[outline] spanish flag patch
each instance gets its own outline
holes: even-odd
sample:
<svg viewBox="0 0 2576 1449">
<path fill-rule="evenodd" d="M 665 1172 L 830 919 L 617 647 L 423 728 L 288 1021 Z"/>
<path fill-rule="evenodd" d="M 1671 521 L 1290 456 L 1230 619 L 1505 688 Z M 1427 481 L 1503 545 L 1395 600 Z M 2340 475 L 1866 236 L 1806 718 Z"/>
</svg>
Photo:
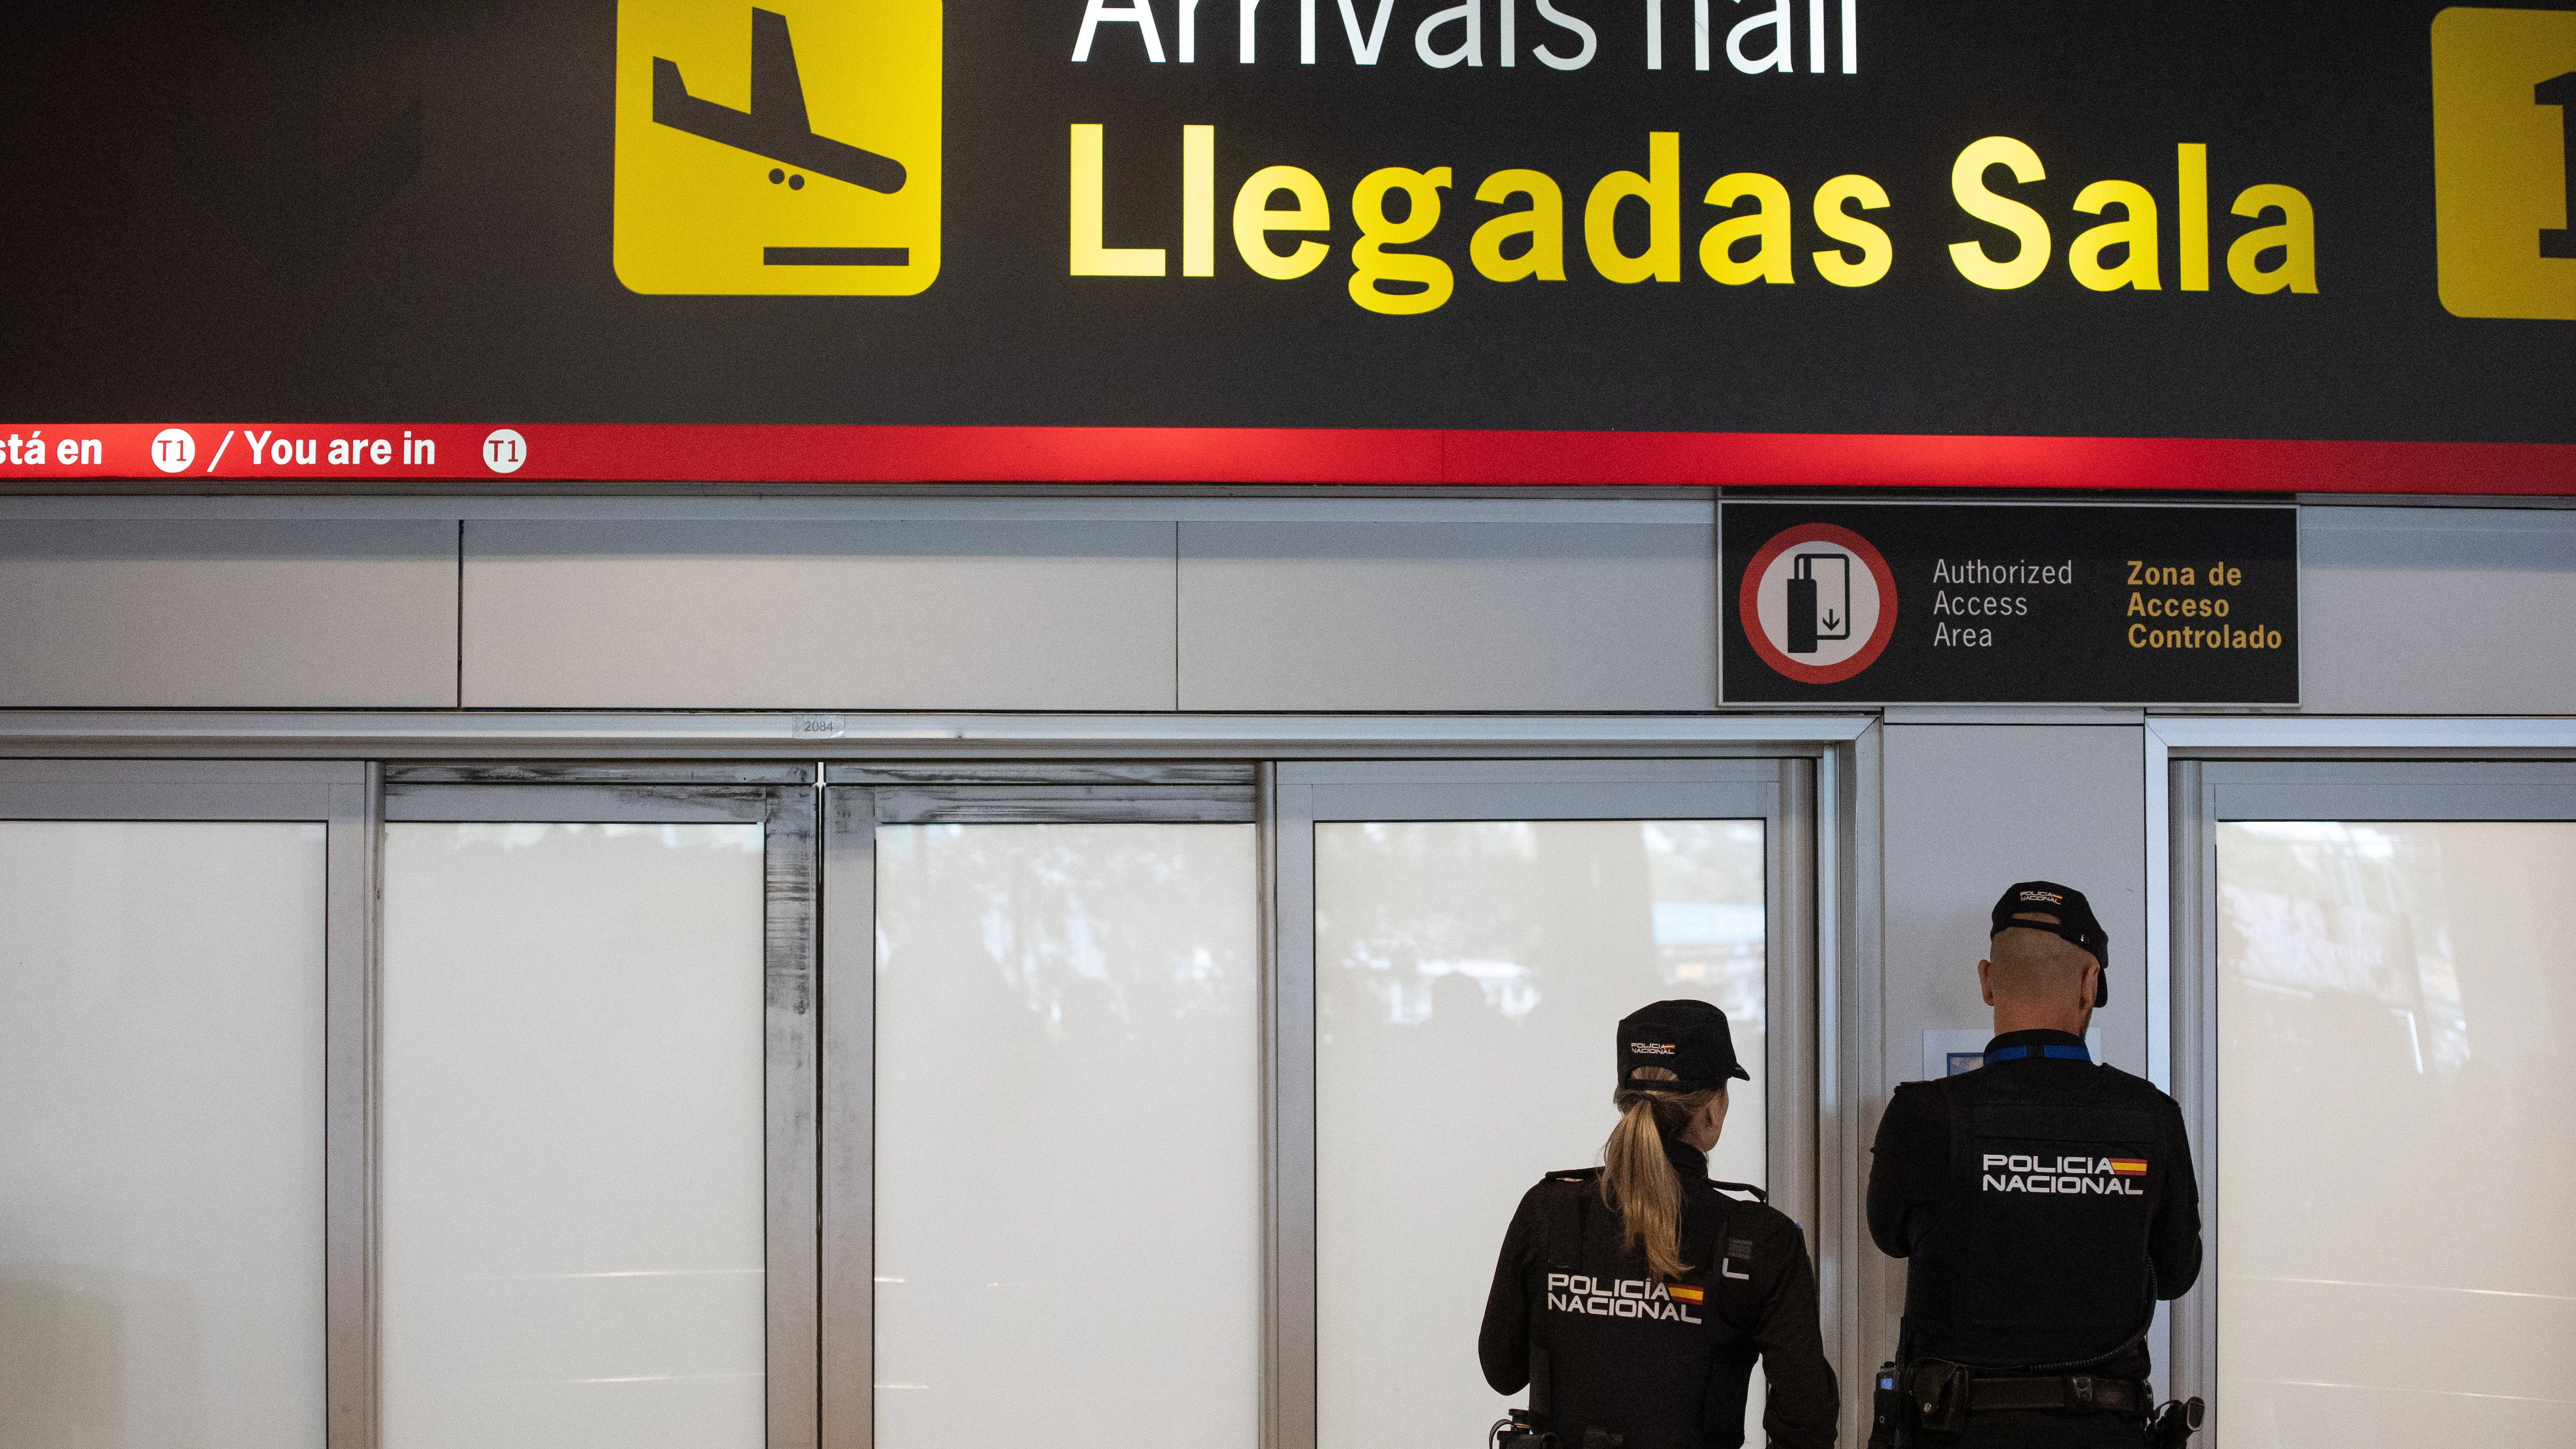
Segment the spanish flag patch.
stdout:
<svg viewBox="0 0 2576 1449">
<path fill-rule="evenodd" d="M 1666 1286 L 1666 1293 L 1673 1300 L 1686 1303 L 1699 1304 L 1704 1302 L 1704 1290 L 1697 1287 L 1678 1284 L 1672 1284 Z"/>
<path fill-rule="evenodd" d="M 2109 1168 L 2115 1175 L 2126 1176 L 2144 1175 L 2148 1169 L 2148 1163 L 2142 1159 L 2115 1159 L 2108 1159 Z"/>
</svg>

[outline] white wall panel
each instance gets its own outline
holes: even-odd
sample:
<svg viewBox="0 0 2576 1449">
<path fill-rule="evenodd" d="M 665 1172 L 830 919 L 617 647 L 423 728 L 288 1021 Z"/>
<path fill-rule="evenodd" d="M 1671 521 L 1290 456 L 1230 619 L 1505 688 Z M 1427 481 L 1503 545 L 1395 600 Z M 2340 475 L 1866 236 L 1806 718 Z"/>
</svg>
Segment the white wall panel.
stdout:
<svg viewBox="0 0 2576 1449">
<path fill-rule="evenodd" d="M 449 520 L 0 519 L 0 707 L 452 707 L 456 701 L 456 522 Z"/>
<path fill-rule="evenodd" d="M 1167 522 L 920 522 L 473 521 L 464 526 L 463 701 L 470 708 L 949 708 L 1171 710 L 1174 701 L 1173 526 Z"/>
<path fill-rule="evenodd" d="M 2576 512 L 2544 509 L 2485 509 L 2308 507 L 2301 510 L 2301 616 L 2304 704 L 2307 711 L 2339 713 L 2567 713 L 2576 710 L 2576 632 L 2565 625 L 2576 613 Z"/>
<path fill-rule="evenodd" d="M 1717 608 L 1714 509 L 1674 507 L 1670 521 L 1595 523 L 1186 522 L 1180 525 L 1180 707 L 1186 710 L 1282 709 L 1653 710 L 1708 709 L 1716 703 Z"/>
<path fill-rule="evenodd" d="M 324 1449 L 324 965 L 325 826 L 294 822 L 0 821 L 0 1444 L 12 1449 Z"/>
<path fill-rule="evenodd" d="M 1988 1028 L 1992 1012 L 1980 999 L 1974 964 L 1986 954 L 1991 907 L 2005 886 L 2024 879 L 2049 879 L 2084 891 L 2110 938 L 2112 1002 L 2095 1016 L 2109 1062 L 2135 1073 L 2145 1073 L 2143 731 L 2135 726 L 1890 726 L 1884 730 L 1884 860 L 1887 1081 L 1920 1079 L 1925 1028 Z"/>
<path fill-rule="evenodd" d="M 2024 879 L 2050 878 L 2084 891 L 2110 938 L 2112 1002 L 2094 1015 L 2104 1060 L 2135 1074 L 2145 1074 L 2145 980 L 2144 731 L 2139 725 L 1895 725 L 1882 730 L 1883 1080 L 1889 1084 L 1923 1078 L 1925 1030 L 1963 1031 L 1981 1044 L 1993 1018 L 1980 996 L 1974 964 L 1986 954 L 1991 907 L 2006 886 Z M 1876 1342 L 1894 1345 L 1907 1265 L 1863 1245 L 1860 1264 Z M 1858 1134 L 1863 1172 L 1884 1096 L 1866 1103 Z M 2162 1329 L 2149 1342 L 2160 1375 L 2166 1367 Z"/>
<path fill-rule="evenodd" d="M 1688 709 L 1713 703 L 1717 617 L 1712 510 L 1697 502 L 1586 504 L 1481 497 L 1437 500 L 1193 499 L 0 499 L 0 708 L 442 708 L 459 704 L 457 517 L 466 517 L 463 704 L 502 707 L 1309 709 Z M 2302 509 L 2303 678 L 2308 713 L 2555 713 L 2576 709 L 2576 636 L 2555 623 L 2576 611 L 2576 510 L 2310 506 Z"/>
</svg>

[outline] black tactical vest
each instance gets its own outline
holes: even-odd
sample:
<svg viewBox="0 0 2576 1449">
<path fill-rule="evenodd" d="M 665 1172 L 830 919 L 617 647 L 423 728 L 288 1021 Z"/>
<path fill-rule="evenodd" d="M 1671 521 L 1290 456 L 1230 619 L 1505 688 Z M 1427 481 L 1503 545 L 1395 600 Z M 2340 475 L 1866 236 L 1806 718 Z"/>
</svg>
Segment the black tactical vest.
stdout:
<svg viewBox="0 0 2576 1449">
<path fill-rule="evenodd" d="M 2156 1128 L 2159 1093 L 2149 1083 L 2107 1066 L 2026 1068 L 1998 1063 L 1935 1084 L 1948 1105 L 1950 1154 L 1945 1195 L 1910 1260 L 1905 1324 L 1912 1356 L 1997 1368 L 2089 1363 L 2132 1345 L 2152 1313 L 2155 1298 L 2148 1231 L 2173 1165 L 2160 1158 Z"/>
<path fill-rule="evenodd" d="M 1759 1304 L 1749 1301 L 1751 1242 L 1727 1230 L 1739 1204 L 1705 1181 L 1686 1181 L 1678 1247 L 1690 1271 L 1666 1284 L 1651 1283 L 1642 1247 L 1626 1242 L 1621 1213 L 1603 1202 L 1596 1168 L 1550 1174 L 1544 1182 L 1543 1290 L 1531 1313 L 1531 1412 L 1570 1446 L 1595 1427 L 1623 1436 L 1629 1448 L 1739 1442 L 1750 1375 L 1758 1357 Z"/>
</svg>

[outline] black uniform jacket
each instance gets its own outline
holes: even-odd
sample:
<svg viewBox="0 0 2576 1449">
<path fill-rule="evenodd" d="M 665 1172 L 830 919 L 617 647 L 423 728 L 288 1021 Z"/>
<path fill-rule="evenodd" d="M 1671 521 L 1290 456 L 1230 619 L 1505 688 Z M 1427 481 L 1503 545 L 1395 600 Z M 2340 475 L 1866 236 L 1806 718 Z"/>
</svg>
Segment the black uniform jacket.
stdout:
<svg viewBox="0 0 2576 1449">
<path fill-rule="evenodd" d="M 1532 1386 L 1532 1408 L 1570 1446 L 1594 1426 L 1625 1437 L 1623 1449 L 1735 1449 L 1741 1442 L 1749 1375 L 1758 1355 L 1767 1377 L 1766 1435 L 1779 1449 L 1820 1449 L 1836 1441 L 1838 1397 L 1835 1376 L 1821 1349 L 1815 1275 L 1798 1224 L 1766 1205 L 1733 1199 L 1708 1182 L 1705 1156 L 1685 1145 L 1667 1144 L 1685 1194 L 1679 1240 L 1688 1272 L 1667 1285 L 1652 1282 L 1641 1244 L 1626 1241 L 1621 1214 L 1603 1201 L 1596 1168 L 1549 1174 L 1525 1195 L 1506 1234 L 1484 1316 L 1478 1349 L 1485 1378 L 1499 1394 Z"/>
<path fill-rule="evenodd" d="M 2076 1056 L 2083 1043 L 2062 1031 L 2022 1031 L 1993 1038 L 1987 1065 L 1971 1074 L 1898 1086 L 1876 1136 L 1867 1197 L 1869 1231 L 1882 1252 L 1910 1260 L 1905 1329 L 1909 1354 L 1981 1367 L 2080 1363 L 2116 1349 L 2142 1325 L 2156 1298 L 2176 1298 L 2196 1281 L 2202 1256 L 2197 1188 L 2181 1115 L 2173 1099 L 2141 1079 Z M 2088 1370 L 2105 1377 L 2143 1379 L 2149 1369 L 2147 1350 L 2138 1344 Z M 2030 1047 L 2028 1057 L 1998 1062 L 1993 1052 Z"/>
</svg>

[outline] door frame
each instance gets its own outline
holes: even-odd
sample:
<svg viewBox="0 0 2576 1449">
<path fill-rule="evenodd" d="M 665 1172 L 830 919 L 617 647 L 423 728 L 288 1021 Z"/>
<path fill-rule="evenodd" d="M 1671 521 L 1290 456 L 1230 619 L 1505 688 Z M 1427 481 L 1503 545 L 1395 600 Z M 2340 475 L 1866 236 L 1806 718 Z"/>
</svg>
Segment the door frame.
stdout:
<svg viewBox="0 0 2576 1449">
<path fill-rule="evenodd" d="M 2167 717 L 2148 720 L 2146 759 L 2150 1076 L 2182 1106 L 2201 1192 L 2205 1264 L 2200 1282 L 2162 1311 L 2169 1337 L 2156 1357 L 2160 1392 L 2169 1397 L 2206 1399 L 2213 1424 L 2223 1409 L 2217 1391 L 2216 1202 L 2225 1188 L 2216 1171 L 2217 1091 L 2215 828 L 2219 820 L 2303 818 L 2457 820 L 2576 819 L 2576 720 L 2444 719 L 2268 719 Z"/>
<path fill-rule="evenodd" d="M 1691 765 L 1730 760 L 1804 760 L 1814 766 L 1815 1158 L 1838 1172 L 1820 1178 L 1810 1234 L 1817 1255 L 1827 1351 L 1850 1380 L 1894 1332 L 1894 1310 L 1861 1236 L 1861 1174 L 1852 1161 L 1866 1143 L 1885 1089 L 1881 1064 L 1880 729 L 1875 714 L 1727 712 L 1691 715 L 1116 715 L 238 711 L 0 711 L 0 752 L 36 768 L 182 770 L 246 755 L 293 761 L 331 753 L 378 762 L 331 767 L 367 773 L 353 799 L 380 822 L 383 785 L 815 786 L 831 771 L 836 786 L 1116 784 L 1231 784 L 1251 775 L 1258 810 L 1278 770 L 1299 761 L 1427 761 Z M 357 1338 L 335 1350 L 331 1449 L 376 1449 L 372 1202 L 352 1217 L 365 1235 L 332 1261 L 364 1290 L 343 1318 Z M 866 1405 L 853 1412 L 846 1395 L 868 1399 L 873 1378 L 845 1373 L 846 1356 L 818 1345 L 867 1325 L 840 1308 L 874 1276 L 817 1262 L 816 1395 L 821 1441 L 835 1449 L 869 1449 Z M 331 1022 L 334 1071 L 351 1077 L 358 1106 L 333 1141 L 331 1180 L 372 1194 L 373 1002 Z M 872 983 L 832 960 L 835 918 L 846 929 L 853 907 L 821 913 L 817 1002 L 844 1008 L 821 1013 L 827 1053 Z M 351 919 L 361 922 L 360 983 L 373 992 L 375 885 L 351 876 Z M 1276 937 L 1275 867 L 1264 857 L 1265 943 Z M 366 870 L 373 871 L 381 836 L 374 824 L 350 834 Z M 837 1151 L 817 1163 L 822 1182 L 847 1181 L 852 1164 Z M 1313 1442 L 1281 1440 L 1264 1414 L 1263 1449 L 1307 1449 Z M 1842 1432 L 1865 1437 L 1866 1412 L 1847 1401 Z M 856 863 L 821 850 L 825 878 Z M 161 763 L 94 758 L 154 755 Z"/>
<path fill-rule="evenodd" d="M 1034 823 L 1254 823 L 1254 766 L 1195 762 L 1060 763 L 961 762 L 953 764 L 845 763 L 823 765 L 823 895 L 828 904 L 823 933 L 822 1220 L 820 1347 L 822 1442 L 836 1449 L 870 1449 L 874 1436 L 875 1090 L 876 1024 L 875 831 L 885 825 Z"/>
<path fill-rule="evenodd" d="M 377 1440 L 378 1298 L 374 1151 L 377 873 L 382 771 L 377 765 L 345 761 L 0 760 L 0 819 L 16 821 L 169 821 L 321 823 L 325 828 L 323 1075 L 324 1101 L 324 1425 L 329 1449 L 371 1449 Z"/>
<path fill-rule="evenodd" d="M 1817 761 L 1794 757 L 1691 760 L 1581 761 L 1373 761 L 1290 763 L 1264 767 L 1263 833 L 1270 870 L 1268 1021 L 1270 1076 L 1265 1136 L 1269 1180 L 1263 1436 L 1264 1449 L 1309 1449 L 1317 1443 L 1318 1379 L 1316 908 L 1314 829 L 1326 821 L 1760 819 L 1765 822 L 1766 1078 L 1770 1108 L 1766 1153 L 1774 1203 L 1800 1221 L 1820 1221 L 1818 1207 L 1851 1171 L 1839 1154 L 1818 1155 L 1820 1061 L 1834 1052 L 1834 1029 L 1821 1019 L 1820 939 Z M 1838 1245 L 1820 1231 L 1819 1257 L 1830 1258 Z"/>
<path fill-rule="evenodd" d="M 806 766 L 618 765 L 563 767 L 510 764 L 394 767 L 383 772 L 381 823 L 756 823 L 763 826 L 764 1296 L 763 1329 L 767 1449 L 813 1449 L 819 1442 L 820 1365 L 816 1351 L 819 1319 L 819 1056 L 817 791 Z M 370 1401 L 358 1449 L 372 1449 L 381 1432 L 381 1404 Z M 370 1070 L 369 1170 L 375 1169 L 375 1073 Z M 382 1036 L 372 1015 L 366 1033 L 371 1058 Z M 379 929 L 371 924 L 375 975 L 381 973 Z"/>
</svg>

